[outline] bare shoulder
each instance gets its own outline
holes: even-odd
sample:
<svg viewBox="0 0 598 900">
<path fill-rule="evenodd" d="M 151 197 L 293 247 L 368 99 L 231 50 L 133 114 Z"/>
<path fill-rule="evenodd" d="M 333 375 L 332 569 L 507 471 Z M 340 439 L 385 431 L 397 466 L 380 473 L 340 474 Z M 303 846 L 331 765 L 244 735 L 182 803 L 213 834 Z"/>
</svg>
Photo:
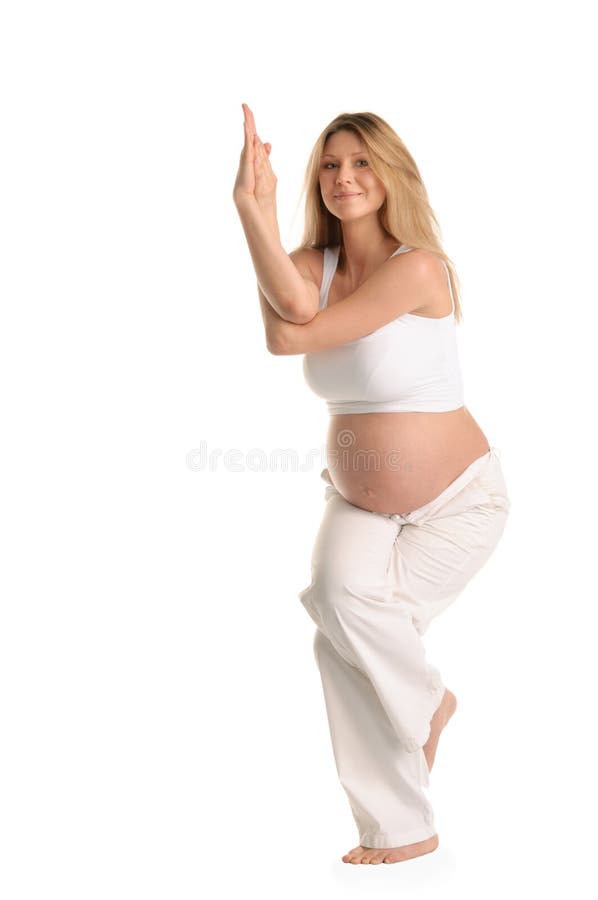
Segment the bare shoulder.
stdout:
<svg viewBox="0 0 598 900">
<path fill-rule="evenodd" d="M 447 270 L 441 257 L 430 251 L 418 248 L 394 257 L 389 262 L 400 260 L 403 265 L 410 268 L 417 276 L 418 280 L 424 287 L 427 303 L 419 308 L 415 314 L 433 318 L 439 318 L 450 314 L 452 307 L 452 301 L 450 293 Z"/>
<path fill-rule="evenodd" d="M 422 276 L 432 278 L 436 277 L 445 271 L 442 260 L 435 253 L 421 248 L 413 248 L 407 252 L 391 257 L 392 261 L 397 261 L 411 266 L 417 269 Z"/>
<path fill-rule="evenodd" d="M 289 253 L 289 256 L 302 276 L 307 279 L 314 282 L 319 288 L 322 282 L 323 276 L 323 250 L 315 248 L 300 248 Z"/>
</svg>

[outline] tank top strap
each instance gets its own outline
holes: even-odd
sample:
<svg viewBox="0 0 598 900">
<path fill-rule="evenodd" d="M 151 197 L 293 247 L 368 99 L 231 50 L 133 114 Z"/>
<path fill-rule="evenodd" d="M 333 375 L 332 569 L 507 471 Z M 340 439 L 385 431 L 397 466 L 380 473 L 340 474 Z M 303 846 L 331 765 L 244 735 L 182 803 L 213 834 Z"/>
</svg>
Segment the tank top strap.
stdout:
<svg viewBox="0 0 598 900">
<path fill-rule="evenodd" d="M 442 260 L 447 276 L 448 283 L 452 304 L 452 312 L 454 315 L 455 307 L 455 303 L 451 284 L 449 270 L 446 261 Z"/>
<path fill-rule="evenodd" d="M 331 282 L 338 263 L 338 258 L 340 254 L 340 245 L 334 248 L 324 247 L 323 266 L 323 271 L 322 282 L 320 290 L 320 299 L 319 310 L 323 309 L 327 305 L 328 293 Z"/>
<path fill-rule="evenodd" d="M 400 253 L 407 252 L 413 249 L 413 248 L 405 244 L 403 244 L 395 251 L 394 251 L 390 258 L 400 254 Z"/>
</svg>

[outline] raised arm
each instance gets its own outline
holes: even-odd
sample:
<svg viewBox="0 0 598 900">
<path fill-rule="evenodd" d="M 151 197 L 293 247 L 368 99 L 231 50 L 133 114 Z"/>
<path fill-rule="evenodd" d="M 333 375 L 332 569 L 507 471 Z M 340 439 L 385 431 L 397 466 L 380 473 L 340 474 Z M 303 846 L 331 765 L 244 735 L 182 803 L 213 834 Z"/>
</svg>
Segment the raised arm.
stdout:
<svg viewBox="0 0 598 900">
<path fill-rule="evenodd" d="M 247 106 L 243 103 L 245 140 L 241 156 L 239 170 L 233 193 L 233 198 L 242 224 L 261 292 L 276 313 L 286 321 L 297 324 L 309 322 L 317 311 L 318 303 L 313 291 L 281 244 L 276 213 L 276 180 L 268 156 L 269 152 L 259 139 L 255 131 L 253 115 Z"/>
<path fill-rule="evenodd" d="M 302 324 L 310 321 L 318 310 L 318 292 L 312 288 L 284 249 L 280 241 L 275 208 L 268 212 L 258 206 L 255 200 L 243 199 L 235 202 L 244 231 L 256 274 L 258 285 L 271 306 L 282 318 L 291 323 Z"/>
</svg>

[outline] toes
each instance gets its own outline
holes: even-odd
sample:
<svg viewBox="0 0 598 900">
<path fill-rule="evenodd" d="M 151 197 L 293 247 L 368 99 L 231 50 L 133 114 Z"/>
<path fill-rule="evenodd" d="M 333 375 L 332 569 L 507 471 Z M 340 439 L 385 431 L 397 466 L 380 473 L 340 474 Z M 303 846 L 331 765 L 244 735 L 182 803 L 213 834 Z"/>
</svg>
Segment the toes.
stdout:
<svg viewBox="0 0 598 900">
<path fill-rule="evenodd" d="M 374 864 L 398 862 L 401 858 L 401 848 L 371 848 L 360 845 L 354 848 L 343 857 L 341 861 L 353 864 Z"/>
<path fill-rule="evenodd" d="M 343 862 L 355 864 L 378 864 L 383 862 L 384 858 L 389 852 L 388 848 L 381 849 L 365 847 L 360 845 L 350 851 L 342 858 Z"/>
<path fill-rule="evenodd" d="M 357 861 L 360 857 L 360 855 L 364 848 L 360 845 L 359 845 L 348 852 L 342 859 L 345 862 L 353 862 Z"/>
</svg>

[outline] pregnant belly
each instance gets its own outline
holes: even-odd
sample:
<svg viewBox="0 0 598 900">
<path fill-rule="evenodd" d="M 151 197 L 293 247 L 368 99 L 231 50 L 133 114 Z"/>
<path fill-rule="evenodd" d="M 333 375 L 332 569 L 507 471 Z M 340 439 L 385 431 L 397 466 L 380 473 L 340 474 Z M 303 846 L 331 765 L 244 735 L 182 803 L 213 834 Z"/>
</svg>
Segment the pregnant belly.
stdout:
<svg viewBox="0 0 598 900">
<path fill-rule="evenodd" d="M 331 480 L 341 495 L 353 505 L 376 512 L 407 514 L 424 505 L 436 497 L 474 461 L 490 449 L 488 440 L 465 406 L 457 410 L 439 413 L 415 412 L 352 414 L 331 416 L 327 439 L 327 465 Z"/>
</svg>

